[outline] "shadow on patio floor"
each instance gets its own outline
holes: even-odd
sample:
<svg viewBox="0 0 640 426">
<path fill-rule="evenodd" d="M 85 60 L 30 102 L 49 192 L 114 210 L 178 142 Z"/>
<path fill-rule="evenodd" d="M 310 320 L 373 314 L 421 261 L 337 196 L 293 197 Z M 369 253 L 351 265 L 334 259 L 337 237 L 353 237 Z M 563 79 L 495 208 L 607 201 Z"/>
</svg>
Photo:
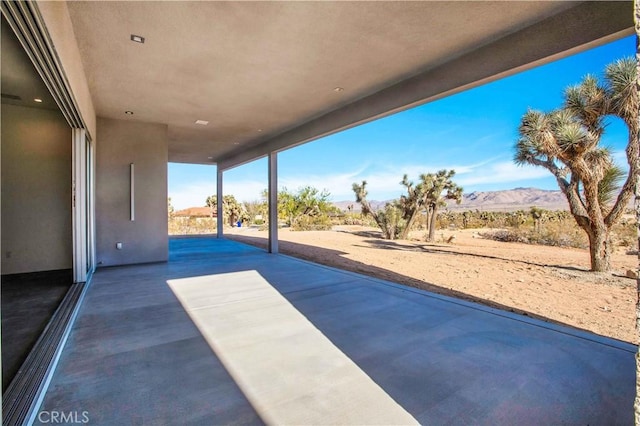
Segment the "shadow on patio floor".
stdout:
<svg viewBox="0 0 640 426">
<path fill-rule="evenodd" d="M 280 240 L 278 245 L 281 253 L 313 262 L 401 284 L 439 294 L 472 302 L 509 312 L 518 314 L 548 322 L 565 326 L 588 332 L 589 331 L 528 311 L 520 309 L 449 288 L 436 285 L 432 283 L 405 275 L 383 268 L 349 259 L 343 251 Z M 263 249 L 267 248 L 268 238 L 234 234 L 226 234 L 225 238 L 244 243 Z M 374 239 L 365 242 L 384 249 L 405 250 L 415 250 L 414 248 L 406 246 L 388 240 Z M 503 259 L 486 255 L 462 254 L 447 250 L 439 250 L 437 245 L 424 245 L 419 248 L 426 252 L 438 252 L 462 257 L 468 255 L 492 259 Z M 524 264 L 540 266 L 547 266 L 573 270 L 579 269 L 565 266 L 543 265 L 525 261 L 518 261 Z M 504 259 L 511 261 L 518 262 L 511 259 Z"/>
</svg>

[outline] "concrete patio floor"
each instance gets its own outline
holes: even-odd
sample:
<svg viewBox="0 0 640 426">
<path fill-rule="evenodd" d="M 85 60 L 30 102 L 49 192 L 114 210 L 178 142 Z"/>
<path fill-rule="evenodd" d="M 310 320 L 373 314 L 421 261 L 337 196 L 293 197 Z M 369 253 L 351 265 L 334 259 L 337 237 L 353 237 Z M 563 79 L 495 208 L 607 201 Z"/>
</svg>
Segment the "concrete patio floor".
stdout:
<svg viewBox="0 0 640 426">
<path fill-rule="evenodd" d="M 49 423 L 51 411 L 85 414 L 91 424 L 400 424 L 532 424 L 632 424 L 635 374 L 634 346 L 587 333 L 284 256 L 271 255 L 259 249 L 223 239 L 196 237 L 171 239 L 169 263 L 98 269 L 94 276 L 35 423 Z"/>
</svg>

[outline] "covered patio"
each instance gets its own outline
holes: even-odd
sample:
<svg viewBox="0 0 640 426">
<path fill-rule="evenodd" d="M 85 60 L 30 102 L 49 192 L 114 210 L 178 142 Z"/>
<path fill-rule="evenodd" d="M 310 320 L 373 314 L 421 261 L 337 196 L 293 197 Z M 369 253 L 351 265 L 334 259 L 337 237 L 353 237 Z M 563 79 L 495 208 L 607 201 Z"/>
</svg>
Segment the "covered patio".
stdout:
<svg viewBox="0 0 640 426">
<path fill-rule="evenodd" d="M 15 37 L 3 37 L 2 271 L 4 275 L 68 271 L 74 284 L 22 367 L 15 386 L 3 393 L 3 420 L 8 424 L 56 423 L 157 424 L 270 423 L 278 424 L 379 423 L 469 424 L 630 423 L 632 418 L 635 346 L 279 255 L 277 219 L 278 154 L 287 149 L 625 37 L 634 32 L 631 2 L 454 2 L 30 2 L 2 0 L 2 26 Z M 267 252 L 223 239 L 222 220 L 216 238 L 169 239 L 167 235 L 167 163 L 174 162 L 215 166 L 216 197 L 224 197 L 223 173 L 265 156 L 268 160 L 269 247 Z M 57 173 L 39 176 L 42 168 L 57 164 L 57 154 L 42 149 L 36 162 L 19 155 L 28 140 L 50 147 L 46 139 L 54 117 L 59 131 L 55 141 L 66 153 Z M 28 211 L 57 213 L 64 226 L 51 225 L 38 232 L 25 218 Z M 61 186 L 53 199 L 41 183 L 22 187 L 33 176 Z M 5 180 L 6 164 L 24 174 Z M 44 253 L 66 255 L 43 265 Z M 33 313 L 12 302 L 18 315 Z"/>
<path fill-rule="evenodd" d="M 52 411 L 85 415 L 95 424 L 217 424 L 240 423 L 302 424 L 631 424 L 634 392 L 634 346 L 603 337 L 281 255 L 275 255 L 247 245 L 211 237 L 171 238 L 168 263 L 102 268 L 95 273 L 35 422 L 46 423 Z"/>
</svg>

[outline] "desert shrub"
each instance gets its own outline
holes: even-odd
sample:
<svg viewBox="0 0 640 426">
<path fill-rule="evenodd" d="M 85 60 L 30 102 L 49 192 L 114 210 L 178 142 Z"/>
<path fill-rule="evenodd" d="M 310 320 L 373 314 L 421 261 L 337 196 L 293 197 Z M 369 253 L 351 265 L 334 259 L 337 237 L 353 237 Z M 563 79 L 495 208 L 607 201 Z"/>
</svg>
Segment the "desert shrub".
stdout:
<svg viewBox="0 0 640 426">
<path fill-rule="evenodd" d="M 216 232 L 216 219 L 208 217 L 171 217 L 168 222 L 168 235 L 189 235 L 208 234 Z"/>
<path fill-rule="evenodd" d="M 525 212 L 519 209 L 518 211 L 506 213 L 503 213 L 503 222 L 501 227 L 508 227 L 519 228 L 526 225 L 531 219 L 529 215 Z"/>
<path fill-rule="evenodd" d="M 331 220 L 327 215 L 313 216 L 303 215 L 294 220 L 291 225 L 291 230 L 296 231 L 328 230 L 331 230 L 332 226 Z"/>
<path fill-rule="evenodd" d="M 542 230 L 538 231 L 530 229 L 510 228 L 489 232 L 485 232 L 478 234 L 484 238 L 504 242 L 514 242 L 561 247 L 588 248 L 588 241 L 586 235 L 578 227 L 567 227 L 562 224 L 555 224 L 555 226 L 546 225 Z"/>
<path fill-rule="evenodd" d="M 505 230 L 500 230 L 488 232 L 482 232 L 477 234 L 483 238 L 503 242 L 510 242 L 529 243 L 529 238 L 520 231 L 513 229 Z"/>
<path fill-rule="evenodd" d="M 344 212 L 344 214 L 337 216 L 332 217 L 332 225 L 352 225 L 356 226 L 377 227 L 375 220 L 371 217 L 354 212 Z"/>
<path fill-rule="evenodd" d="M 577 227 L 573 228 L 551 227 L 547 225 L 540 232 L 528 231 L 529 239 L 530 244 L 546 245 L 550 246 L 569 247 L 585 249 L 589 247 L 588 239 L 584 232 L 580 231 Z"/>
<path fill-rule="evenodd" d="M 347 212 L 343 216 L 335 218 L 335 225 L 358 225 L 363 226 L 364 222 L 362 215 L 358 213 L 354 213 Z"/>
<path fill-rule="evenodd" d="M 634 217 L 624 217 L 621 222 L 615 225 L 612 229 L 612 241 L 614 245 L 621 248 L 627 252 L 632 254 L 637 253 L 638 243 L 638 239 L 636 221 Z"/>
<path fill-rule="evenodd" d="M 462 216 L 459 214 L 447 211 L 444 211 L 439 214 L 436 220 L 436 228 L 440 230 L 445 229 L 459 229 L 463 227 L 462 220 Z M 426 215 L 421 215 L 416 222 L 415 229 L 421 230 L 426 228 Z"/>
<path fill-rule="evenodd" d="M 363 220 L 355 217 L 344 217 L 337 221 L 338 223 L 336 224 L 349 225 L 357 225 L 362 226 L 363 224 Z"/>
</svg>

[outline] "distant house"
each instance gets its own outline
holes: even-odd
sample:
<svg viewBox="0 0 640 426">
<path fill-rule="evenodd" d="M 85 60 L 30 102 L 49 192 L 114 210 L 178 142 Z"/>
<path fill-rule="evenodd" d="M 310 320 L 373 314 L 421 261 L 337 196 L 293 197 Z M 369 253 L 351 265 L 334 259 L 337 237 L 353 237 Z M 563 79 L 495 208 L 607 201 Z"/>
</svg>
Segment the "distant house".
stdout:
<svg viewBox="0 0 640 426">
<path fill-rule="evenodd" d="M 214 218 L 217 217 L 217 213 L 208 207 L 192 207 L 177 211 L 174 213 L 174 217 L 193 217 L 197 218 L 212 217 Z"/>
</svg>

